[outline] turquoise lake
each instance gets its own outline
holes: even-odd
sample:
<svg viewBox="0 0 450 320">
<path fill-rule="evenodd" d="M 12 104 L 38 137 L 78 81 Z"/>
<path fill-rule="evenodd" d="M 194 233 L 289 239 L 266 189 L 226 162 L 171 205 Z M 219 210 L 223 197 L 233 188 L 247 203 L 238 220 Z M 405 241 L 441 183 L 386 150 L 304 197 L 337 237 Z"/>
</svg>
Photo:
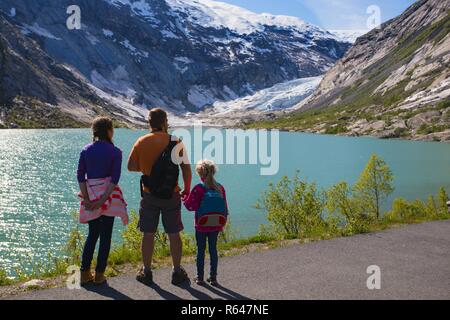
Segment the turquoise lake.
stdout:
<svg viewBox="0 0 450 320">
<path fill-rule="evenodd" d="M 79 153 L 82 147 L 90 141 L 90 130 L 66 130 L 0 130 L 0 268 L 11 271 L 16 266 L 34 261 L 45 260 L 49 253 L 58 254 L 67 240 L 68 232 L 74 225 L 70 212 L 78 209 L 76 170 Z M 371 154 L 375 153 L 384 158 L 395 175 L 395 197 L 426 199 L 428 195 L 437 193 L 440 186 L 445 186 L 449 191 L 450 181 L 450 144 L 440 143 L 341 137 L 295 133 L 280 133 L 280 170 L 276 176 L 261 176 L 259 165 L 220 165 L 217 179 L 226 187 L 233 227 L 243 236 L 257 232 L 260 224 L 266 223 L 265 214 L 252 207 L 270 182 L 279 180 L 283 175 L 294 175 L 297 169 L 310 181 L 316 181 L 320 187 L 326 187 L 343 180 L 353 183 L 363 169 Z M 121 129 L 116 131 L 115 144 L 123 150 L 124 158 L 121 185 L 130 209 L 137 209 L 139 202 L 139 175 L 126 172 L 125 168 L 128 155 L 135 140 L 147 132 Z M 193 232 L 193 214 L 183 211 L 183 219 L 187 232 Z M 115 241 L 117 244 L 122 227 L 118 219 L 115 226 Z M 81 226 L 83 232 L 88 228 Z M 194 185 L 198 180 L 194 177 Z"/>
</svg>

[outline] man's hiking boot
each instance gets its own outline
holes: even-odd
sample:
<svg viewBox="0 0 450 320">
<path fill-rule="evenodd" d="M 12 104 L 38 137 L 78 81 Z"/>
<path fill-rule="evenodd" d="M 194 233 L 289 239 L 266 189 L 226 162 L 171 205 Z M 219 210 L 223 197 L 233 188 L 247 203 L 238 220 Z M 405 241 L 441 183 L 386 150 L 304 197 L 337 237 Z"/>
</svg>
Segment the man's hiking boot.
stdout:
<svg viewBox="0 0 450 320">
<path fill-rule="evenodd" d="M 149 286 L 153 284 L 153 279 L 152 272 L 151 270 L 147 270 L 143 267 L 142 267 L 136 276 L 136 280 L 141 283 L 142 283 L 145 285 Z"/>
<path fill-rule="evenodd" d="M 182 266 L 176 272 L 175 269 L 172 273 L 172 284 L 175 285 L 181 285 L 183 282 L 188 281 L 189 281 L 189 278 L 187 273 Z"/>
<path fill-rule="evenodd" d="M 106 283 L 107 280 L 104 274 L 104 272 L 97 272 L 95 273 L 94 284 L 97 285 L 101 285 L 105 283 Z"/>
<path fill-rule="evenodd" d="M 94 281 L 94 277 L 91 272 L 92 271 L 88 270 L 86 271 L 81 271 L 80 282 L 81 285 L 85 285 Z"/>
</svg>

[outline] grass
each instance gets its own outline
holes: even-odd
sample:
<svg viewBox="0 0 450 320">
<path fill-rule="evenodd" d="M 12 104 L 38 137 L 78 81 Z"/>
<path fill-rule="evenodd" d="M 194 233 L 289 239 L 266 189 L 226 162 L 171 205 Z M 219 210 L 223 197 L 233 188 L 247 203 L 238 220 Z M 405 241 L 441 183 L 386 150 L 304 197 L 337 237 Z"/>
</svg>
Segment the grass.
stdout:
<svg viewBox="0 0 450 320">
<path fill-rule="evenodd" d="M 13 124 L 19 128 L 30 129 L 59 128 L 79 128 L 84 127 L 87 125 L 72 118 L 55 107 L 50 107 L 32 99 L 26 101 L 27 105 L 20 105 L 9 107 L 1 107 L 0 112 L 2 109 L 5 113 L 4 123 L 8 125 Z"/>
</svg>

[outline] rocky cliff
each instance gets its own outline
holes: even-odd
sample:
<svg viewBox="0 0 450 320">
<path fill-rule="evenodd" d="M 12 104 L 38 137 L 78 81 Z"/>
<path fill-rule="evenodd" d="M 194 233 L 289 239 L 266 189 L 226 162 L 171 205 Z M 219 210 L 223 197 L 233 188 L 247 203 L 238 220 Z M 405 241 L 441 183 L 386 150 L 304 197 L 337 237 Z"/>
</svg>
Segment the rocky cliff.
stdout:
<svg viewBox="0 0 450 320">
<path fill-rule="evenodd" d="M 0 12 L 9 25 L 20 31 L 17 38 L 30 40 L 56 64 L 63 64 L 84 79 L 85 85 L 100 100 L 127 114 L 130 109 L 134 109 L 130 117 L 139 117 L 148 106 L 162 106 L 177 114 L 200 111 L 217 101 L 227 101 L 251 94 L 279 83 L 299 78 L 319 76 L 329 69 L 350 47 L 350 43 L 340 40 L 331 33 L 292 17 L 256 14 L 238 7 L 209 0 L 59 0 L 1 0 Z M 81 30 L 70 30 L 66 27 L 67 9 L 71 5 L 78 5 L 81 10 Z M 42 101 L 54 105 L 55 96 L 39 94 Z M 45 81 L 34 83 L 34 90 L 48 91 Z M 14 41 L 3 43 L 10 50 L 16 50 Z M 13 97 L 17 93 L 9 88 L 5 94 Z M 1 28 L 0 33 L 5 38 L 6 29 Z M 83 122 L 87 114 L 76 117 Z M 22 56 L 30 56 L 32 52 L 23 52 Z M 22 94 L 27 95 L 27 88 L 23 87 Z M 35 96 L 35 91 L 30 91 L 29 96 Z"/>
<path fill-rule="evenodd" d="M 78 126 L 87 121 L 98 113 L 109 113 L 114 109 L 96 96 L 84 80 L 66 66 L 56 62 L 44 52 L 36 42 L 23 35 L 20 30 L 12 24 L 4 17 L 0 15 L 0 127 L 14 126 L 29 127 L 45 127 Z"/>
<path fill-rule="evenodd" d="M 354 45 L 347 53 L 326 75 L 315 93 L 296 107 L 303 115 L 290 115 L 294 127 L 300 127 L 303 122 L 305 131 L 339 133 L 351 135 L 364 135 L 368 134 L 383 137 L 400 137 L 441 140 L 450 139 L 450 105 L 449 101 L 450 89 L 450 27 L 450 0 L 419 0 L 401 15 L 359 38 Z"/>
</svg>

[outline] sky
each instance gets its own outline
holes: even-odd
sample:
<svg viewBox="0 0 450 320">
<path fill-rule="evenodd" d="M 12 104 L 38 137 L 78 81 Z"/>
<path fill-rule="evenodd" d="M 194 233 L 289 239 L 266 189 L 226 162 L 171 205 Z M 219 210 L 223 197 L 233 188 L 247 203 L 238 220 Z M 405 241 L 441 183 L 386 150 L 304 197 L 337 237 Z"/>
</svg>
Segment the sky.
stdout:
<svg viewBox="0 0 450 320">
<path fill-rule="evenodd" d="M 298 17 L 305 21 L 329 30 L 350 30 L 354 29 L 359 30 L 367 29 L 367 22 L 371 15 L 367 13 L 368 8 L 373 5 L 378 6 L 380 10 L 380 14 L 381 22 L 386 21 L 402 13 L 408 7 L 416 1 L 413 0 L 218 0 L 220 1 L 240 6 L 249 10 L 260 13 L 264 12 L 274 14 L 289 15 Z"/>
</svg>

